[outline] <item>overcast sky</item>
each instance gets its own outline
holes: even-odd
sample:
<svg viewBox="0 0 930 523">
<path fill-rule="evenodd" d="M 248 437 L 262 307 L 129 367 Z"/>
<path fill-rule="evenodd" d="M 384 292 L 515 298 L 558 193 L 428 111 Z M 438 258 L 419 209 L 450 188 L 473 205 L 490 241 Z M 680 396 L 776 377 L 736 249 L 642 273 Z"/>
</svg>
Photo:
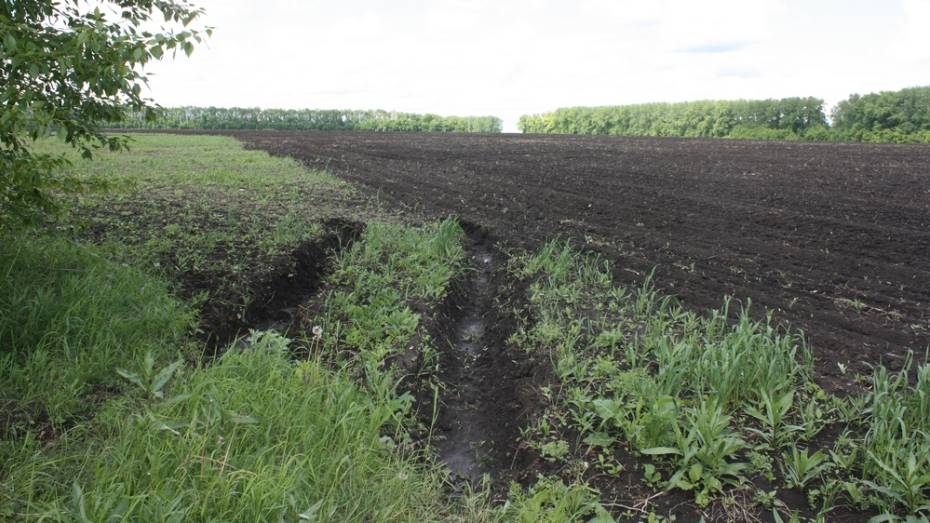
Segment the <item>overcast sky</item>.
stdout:
<svg viewBox="0 0 930 523">
<path fill-rule="evenodd" d="M 818 96 L 833 104 L 850 94 L 930 84 L 930 0 L 728 0 L 724 1 L 516 0 L 194 0 L 208 11 L 203 22 L 216 28 L 212 38 L 189 58 L 169 59 L 150 67 L 152 95 L 160 105 L 241 106 L 271 108 L 323 108 L 380 109 L 462 115 L 496 115 L 504 119 L 505 130 L 516 130 L 517 116 L 572 105 L 610 105 L 659 101 L 800 96 Z"/>
</svg>

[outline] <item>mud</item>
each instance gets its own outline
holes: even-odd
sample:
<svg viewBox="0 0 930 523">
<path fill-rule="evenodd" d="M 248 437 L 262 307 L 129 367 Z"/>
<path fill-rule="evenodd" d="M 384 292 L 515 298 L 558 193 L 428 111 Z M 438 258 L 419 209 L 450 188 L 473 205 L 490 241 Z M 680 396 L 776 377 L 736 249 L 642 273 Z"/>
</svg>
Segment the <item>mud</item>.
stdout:
<svg viewBox="0 0 930 523">
<path fill-rule="evenodd" d="M 467 225 L 469 266 L 464 277 L 457 282 L 443 309 L 434 337 L 439 342 L 441 371 L 438 377 L 443 387 L 434 443 L 438 456 L 450 469 L 454 484 L 461 488 L 466 482 L 476 486 L 485 474 L 493 481 L 501 481 L 511 477 L 520 427 L 526 414 L 520 398 L 521 389 L 526 390 L 524 356 L 514 353 L 507 340 L 515 324 L 505 307 L 508 280 L 504 255 L 497 250 L 492 239 L 482 229 Z"/>
</svg>

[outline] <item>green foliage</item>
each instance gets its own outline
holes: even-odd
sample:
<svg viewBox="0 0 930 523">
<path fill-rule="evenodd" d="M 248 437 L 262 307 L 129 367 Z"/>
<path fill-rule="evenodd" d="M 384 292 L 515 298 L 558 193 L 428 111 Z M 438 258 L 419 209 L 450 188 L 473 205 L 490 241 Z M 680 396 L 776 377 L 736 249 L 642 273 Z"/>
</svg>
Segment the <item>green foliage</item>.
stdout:
<svg viewBox="0 0 930 523">
<path fill-rule="evenodd" d="M 863 141 L 871 141 L 870 137 L 880 136 L 901 138 L 913 136 L 922 138 L 915 141 L 927 142 L 930 137 L 930 86 L 903 89 L 898 91 L 886 91 L 864 95 L 854 94 L 837 105 L 832 114 L 835 128 Z"/>
<path fill-rule="evenodd" d="M 187 27 L 203 13 L 186 1 L 111 0 L 93 4 L 45 0 L 0 1 L 0 108 L 0 220 L 27 219 L 54 207 L 49 191 L 75 189 L 76 181 L 58 172 L 67 163 L 63 158 L 34 152 L 34 141 L 53 132 L 88 158 L 96 148 L 120 149 L 126 147 L 126 138 L 104 135 L 95 122 L 119 121 L 129 108 L 140 114 L 150 114 L 150 101 L 141 97 L 141 89 L 148 77 L 141 71 L 147 63 L 177 50 L 190 54 L 204 33 Z M 147 29 L 153 17 L 164 19 L 163 32 L 152 32 Z"/>
<path fill-rule="evenodd" d="M 523 133 L 598 134 L 630 136 L 732 137 L 745 135 L 748 129 L 763 129 L 781 138 L 801 134 L 808 129 L 826 124 L 822 100 L 814 98 L 788 98 L 779 100 L 702 101 L 676 103 L 661 103 L 619 106 L 562 108 L 550 113 L 521 116 L 518 125 Z"/>
<path fill-rule="evenodd" d="M 713 400 L 701 402 L 697 407 L 688 410 L 685 425 L 688 429 L 684 432 L 677 424 L 674 428 L 676 436 L 674 447 L 659 447 L 642 450 L 645 455 L 675 455 L 677 470 L 668 481 L 668 487 L 695 491 L 696 500 L 699 505 L 706 506 L 714 495 L 722 492 L 725 484 L 738 484 L 744 480 L 743 472 L 746 467 L 745 463 L 737 461 L 737 453 L 746 448 L 746 442 L 730 428 L 731 417 L 723 413 L 723 408 Z"/>
<path fill-rule="evenodd" d="M 131 404 L 114 404 L 95 421 L 94 430 L 101 436 L 69 460 L 76 464 L 74 476 L 55 476 L 55 458 L 38 455 L 21 463 L 9 481 L 21 488 L 18 515 L 25 519 L 100 521 L 413 521 L 436 520 L 445 508 L 438 476 L 386 447 L 382 432 L 393 417 L 403 414 L 391 397 L 374 396 L 359 389 L 347 376 L 320 368 L 316 362 L 291 363 L 285 339 L 271 332 L 256 335 L 246 351 L 229 351 L 212 367 L 195 369 L 168 390 L 164 401 L 144 404 L 140 410 L 130 410 Z"/>
<path fill-rule="evenodd" d="M 107 124 L 113 127 L 127 128 L 174 129 L 245 129 L 379 131 L 418 132 L 459 132 L 500 133 L 502 125 L 501 119 L 491 116 L 472 116 L 466 117 L 408 113 L 378 110 L 323 110 L 309 109 L 287 110 L 280 109 L 196 107 L 159 108 L 156 117 L 150 118 L 143 112 L 133 112 L 123 120 Z"/>
<path fill-rule="evenodd" d="M 829 466 L 827 455 L 820 451 L 816 451 L 812 454 L 809 454 L 808 449 L 798 449 L 797 446 L 792 446 L 790 452 L 786 452 L 782 454 L 783 463 L 782 472 L 789 488 L 798 488 L 802 489 L 813 480 L 819 478 L 821 474 L 828 470 Z"/>
<path fill-rule="evenodd" d="M 419 328 L 420 315 L 412 310 L 412 305 L 437 305 L 447 292 L 450 281 L 462 270 L 464 262 L 463 231 L 453 217 L 418 229 L 392 224 L 369 223 L 361 239 L 339 257 L 329 280 L 334 287 L 325 297 L 325 314 L 317 319 L 324 332 L 332 334 L 324 339 L 325 347 L 349 349 L 369 376 L 380 374 L 383 365 L 388 359 L 408 350 L 429 351 L 429 347 L 408 347 Z M 429 339 L 425 334 L 419 338 L 425 343 Z"/>
<path fill-rule="evenodd" d="M 908 379 L 909 364 L 899 373 L 892 375 L 882 367 L 877 368 L 873 375 L 871 404 L 867 411 L 866 425 L 868 430 L 858 446 L 864 458 L 857 463 L 856 471 L 863 483 L 872 493 L 870 498 L 874 504 L 889 512 L 904 508 L 909 513 L 930 516 L 930 364 L 923 364 L 917 370 L 917 380 L 912 386 Z"/>
<path fill-rule="evenodd" d="M 541 477 L 526 493 L 516 485 L 511 486 L 508 503 L 501 509 L 500 520 L 518 523 L 563 523 L 587 521 L 602 523 L 614 522 L 614 520 L 599 503 L 596 491 L 582 485 L 565 485 L 562 481 Z"/>
<path fill-rule="evenodd" d="M 562 108 L 549 113 L 521 116 L 518 125 L 521 131 L 527 133 L 592 134 L 634 136 L 707 137 L 764 140 L 848 141 L 879 143 L 930 143 L 930 87 L 917 87 L 902 90 L 851 96 L 837 105 L 832 112 L 832 128 L 828 123 L 823 110 L 823 101 L 815 98 L 789 98 L 776 100 L 699 101 L 669 104 L 661 103 L 606 107 L 584 107 Z"/>
<path fill-rule="evenodd" d="M 748 467 L 743 457 L 755 436 L 779 446 L 801 437 L 794 421 L 801 416 L 793 401 L 796 391 L 811 385 L 811 352 L 800 336 L 777 328 L 769 321 L 753 321 L 745 308 L 732 319 L 728 299 L 721 309 L 702 316 L 684 310 L 656 293 L 648 281 L 635 292 L 614 285 L 608 268 L 596 259 L 579 255 L 567 243 L 551 242 L 536 254 L 519 259 L 512 269 L 529 282 L 531 313 L 538 320 L 514 338 L 528 350 L 550 355 L 562 386 L 562 396 L 556 400 L 555 408 L 568 411 L 568 430 L 580 432 L 584 443 L 603 447 L 626 446 L 652 457 L 668 474 L 667 487 L 694 491 L 697 503 L 705 505 L 728 486 L 744 482 Z M 745 423 L 744 412 L 749 412 L 757 423 Z M 550 423 L 558 423 L 559 416 L 552 416 Z"/>
<path fill-rule="evenodd" d="M 758 405 L 747 405 L 744 409 L 746 413 L 760 423 L 762 429 L 748 429 L 760 436 L 771 446 L 780 447 L 786 444 L 791 440 L 795 433 L 803 429 L 802 426 L 784 423 L 793 406 L 794 390 L 777 391 L 774 396 L 768 391 L 760 391 Z"/>
<path fill-rule="evenodd" d="M 193 312 L 169 295 L 166 284 L 135 269 L 105 260 L 98 249 L 31 233 L 0 236 L 0 361 L 0 394 L 6 403 L 4 410 L 21 413 L 28 419 L 46 419 L 55 426 L 87 413 L 107 396 L 100 391 L 120 390 L 125 383 L 114 374 L 114 368 L 141 369 L 150 358 L 152 366 L 175 357 L 183 339 L 193 322 Z M 27 427 L 8 427 L 14 431 Z"/>
<path fill-rule="evenodd" d="M 597 447 L 608 453 L 616 447 L 626 447 L 653 461 L 643 465 L 647 484 L 694 491 L 697 504 L 704 505 L 757 473 L 775 481 L 775 463 L 788 487 L 805 490 L 812 507 L 817 504 L 822 517 L 840 500 L 863 510 L 870 507 L 884 512 L 877 520 L 892 521 L 899 515 L 919 521 L 930 513 L 930 365 L 923 363 L 914 373 L 909 363 L 896 375 L 879 366 L 874 372 L 871 393 L 864 397 L 830 398 L 812 382 L 812 353 L 801 335 L 773 326 L 771 319 L 753 321 L 746 310 L 730 315 L 728 299 L 722 309 L 698 316 L 657 295 L 648 281 L 633 291 L 613 285 L 610 269 L 595 258 L 581 255 L 564 242 L 551 242 L 534 254 L 515 259 L 511 270 L 528 282 L 530 307 L 525 316 L 532 317 L 512 339 L 526 350 L 550 357 L 560 382 L 559 395 L 543 393 L 551 402 L 545 414 L 524 437 L 556 441 L 578 435 L 575 451 Z M 826 424 L 837 421 L 849 425 L 829 452 L 801 447 L 798 443 L 812 439 Z"/>
<path fill-rule="evenodd" d="M 231 349 L 207 368 L 189 368 L 172 361 L 191 326 L 191 314 L 169 297 L 163 285 L 133 268 L 107 261 L 96 250 L 60 240 L 12 238 L 0 259 L 3 275 L 0 342 L 12 352 L 4 355 L 3 398 L 23 398 L 3 407 L 11 412 L 34 408 L 52 411 L 58 390 L 68 399 L 70 429 L 43 436 L 29 423 L 5 425 L 0 442 L 0 519 L 181 521 L 186 520 L 234 521 L 277 520 L 340 521 L 447 521 L 454 510 L 442 490 L 442 471 L 411 454 L 401 430 L 410 408 L 410 395 L 397 395 L 394 377 L 375 363 L 374 352 L 406 346 L 418 322 L 404 301 L 368 307 L 378 287 L 390 288 L 401 298 L 436 303 L 463 261 L 462 230 L 454 219 L 416 229 L 372 223 L 364 237 L 338 263 L 337 285 L 348 293 L 347 308 L 330 311 L 344 322 L 319 332 L 324 349 L 346 347 L 339 326 L 385 327 L 393 333 L 369 337 L 364 345 L 350 347 L 370 354 L 361 384 L 355 366 L 328 369 L 317 356 L 295 364 L 285 339 L 275 333 L 254 333 L 243 348 Z M 73 383 L 96 391 L 101 383 L 110 394 L 81 404 L 86 397 L 59 385 Z M 484 509 L 481 518 L 496 519 L 496 511 Z M 38 358 L 45 365 L 23 364 Z"/>
<path fill-rule="evenodd" d="M 117 368 L 117 374 L 131 383 L 135 385 L 149 397 L 153 399 L 162 399 L 164 396 L 164 388 L 184 363 L 183 360 L 178 360 L 160 369 L 156 369 L 154 356 L 149 351 L 146 355 L 141 366 L 138 371 L 133 371 Z"/>
</svg>

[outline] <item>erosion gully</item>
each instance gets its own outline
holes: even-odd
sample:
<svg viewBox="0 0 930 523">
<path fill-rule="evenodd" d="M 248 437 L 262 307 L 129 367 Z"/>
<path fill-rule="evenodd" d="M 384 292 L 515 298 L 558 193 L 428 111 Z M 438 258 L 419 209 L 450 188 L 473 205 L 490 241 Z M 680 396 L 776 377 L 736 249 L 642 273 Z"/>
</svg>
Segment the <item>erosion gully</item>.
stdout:
<svg viewBox="0 0 930 523">
<path fill-rule="evenodd" d="M 497 484 L 514 478 L 521 465 L 516 454 L 519 426 L 529 407 L 525 392 L 534 375 L 523 357 L 508 350 L 507 340 L 516 325 L 506 306 L 512 298 L 506 271 L 506 256 L 496 248 L 494 240 L 483 228 L 463 222 L 467 234 L 466 243 L 468 266 L 463 276 L 454 282 L 450 294 L 438 311 L 431 330 L 440 352 L 441 371 L 438 377 L 442 385 L 433 441 L 436 453 L 451 471 L 453 483 L 459 490 L 466 484 L 478 484 L 486 474 Z M 290 256 L 282 257 L 280 270 L 255 287 L 256 297 L 242 315 L 216 314 L 226 322 L 215 322 L 208 331 L 213 344 L 227 344 L 237 339 L 241 347 L 249 342 L 243 336 L 250 329 L 274 329 L 290 335 L 298 325 L 295 309 L 315 294 L 329 268 L 332 257 L 360 236 L 364 226 L 354 222 L 332 220 L 324 224 L 326 233 L 314 241 L 300 246 Z"/>
<path fill-rule="evenodd" d="M 465 227 L 469 234 L 468 251 L 470 266 L 451 294 L 440 322 L 441 380 L 444 386 L 439 413 L 435 444 L 438 455 L 450 469 L 454 484 L 476 483 L 487 473 L 494 481 L 511 468 L 515 458 L 518 424 L 523 412 L 517 389 L 521 381 L 520 368 L 508 352 L 506 342 L 512 323 L 498 302 L 505 289 L 502 263 L 504 256 L 496 250 L 491 239 L 483 232 L 471 227 Z"/>
<path fill-rule="evenodd" d="M 248 342 L 244 337 L 252 330 L 263 330 L 274 329 L 288 336 L 296 335 L 299 319 L 296 309 L 318 291 L 330 269 L 330 265 L 337 254 L 349 246 L 360 237 L 364 229 L 364 224 L 339 218 L 327 220 L 322 224 L 324 232 L 321 236 L 298 246 L 290 254 L 281 256 L 272 262 L 276 267 L 265 280 L 256 283 L 250 290 L 253 295 L 251 301 L 238 314 L 230 304 L 234 300 L 218 300 L 214 303 L 207 303 L 203 315 L 201 329 L 205 334 L 207 345 L 216 353 L 235 341 L 241 347 Z"/>
</svg>

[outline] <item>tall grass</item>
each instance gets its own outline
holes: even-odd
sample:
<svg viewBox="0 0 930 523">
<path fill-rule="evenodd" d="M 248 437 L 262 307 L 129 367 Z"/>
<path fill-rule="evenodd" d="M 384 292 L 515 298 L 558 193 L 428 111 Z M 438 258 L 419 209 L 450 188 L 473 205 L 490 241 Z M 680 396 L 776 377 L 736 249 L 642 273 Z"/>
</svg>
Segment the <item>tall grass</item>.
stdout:
<svg viewBox="0 0 930 523">
<path fill-rule="evenodd" d="M 32 421 L 46 420 L 57 427 L 72 418 L 86 415 L 111 392 L 122 388 L 114 368 L 133 366 L 150 352 L 160 360 L 177 357 L 184 348 L 182 341 L 193 323 L 194 315 L 191 309 L 169 295 L 165 283 L 130 267 L 125 267 L 101 257 L 98 251 L 66 240 L 32 235 L 8 234 L 0 238 L 0 358 L 0 395 L 8 412 L 19 412 Z M 15 423 L 5 429 L 15 432 L 23 428 Z"/>
<path fill-rule="evenodd" d="M 312 361 L 293 364 L 289 359 L 286 339 L 272 333 L 257 335 L 247 351 L 228 351 L 216 365 L 194 370 L 178 378 L 163 401 L 138 405 L 123 404 L 109 408 L 97 421 L 95 429 L 101 436 L 84 452 L 78 473 L 31 495 L 21 517 L 54 520 L 112 521 L 413 521 L 436 520 L 443 511 L 439 480 L 411 461 L 391 451 L 381 430 L 396 413 L 397 403 L 363 392 L 343 374 L 330 372 Z M 17 472 L 20 476 L 50 466 L 52 461 L 37 460 Z"/>
<path fill-rule="evenodd" d="M 398 421 L 408 415 L 409 399 L 396 397 L 392 381 L 371 374 L 378 386 L 361 387 L 345 370 L 327 368 L 318 360 L 292 362 L 285 339 L 272 333 L 256 335 L 246 351 L 230 351 L 212 366 L 187 369 L 171 362 L 183 353 L 194 314 L 170 295 L 163 283 L 131 267 L 107 261 L 97 249 L 59 239 L 15 237 L 1 254 L 2 290 L 3 392 L 6 412 L 23 412 L 6 418 L 0 443 L 4 465 L 0 477 L 0 518 L 63 521 L 252 521 L 269 520 L 354 521 L 418 521 L 443 519 L 452 509 L 442 494 L 442 473 L 432 465 L 420 464 L 396 445 Z M 453 221 L 424 229 L 408 247 L 439 263 L 454 262 L 457 224 Z M 416 269 L 401 261 L 415 295 L 420 295 Z M 46 412 L 58 428 L 46 430 L 35 423 Z M 411 238 L 403 228 L 396 228 L 396 238 Z"/>
<path fill-rule="evenodd" d="M 864 421 L 867 431 L 860 444 L 858 475 L 869 490 L 872 503 L 889 512 L 903 509 L 910 513 L 921 512 L 930 517 L 930 364 L 918 366 L 915 383 L 908 380 L 908 366 L 899 374 L 892 374 L 882 367 L 877 368 L 873 375 L 870 405 Z"/>
</svg>

